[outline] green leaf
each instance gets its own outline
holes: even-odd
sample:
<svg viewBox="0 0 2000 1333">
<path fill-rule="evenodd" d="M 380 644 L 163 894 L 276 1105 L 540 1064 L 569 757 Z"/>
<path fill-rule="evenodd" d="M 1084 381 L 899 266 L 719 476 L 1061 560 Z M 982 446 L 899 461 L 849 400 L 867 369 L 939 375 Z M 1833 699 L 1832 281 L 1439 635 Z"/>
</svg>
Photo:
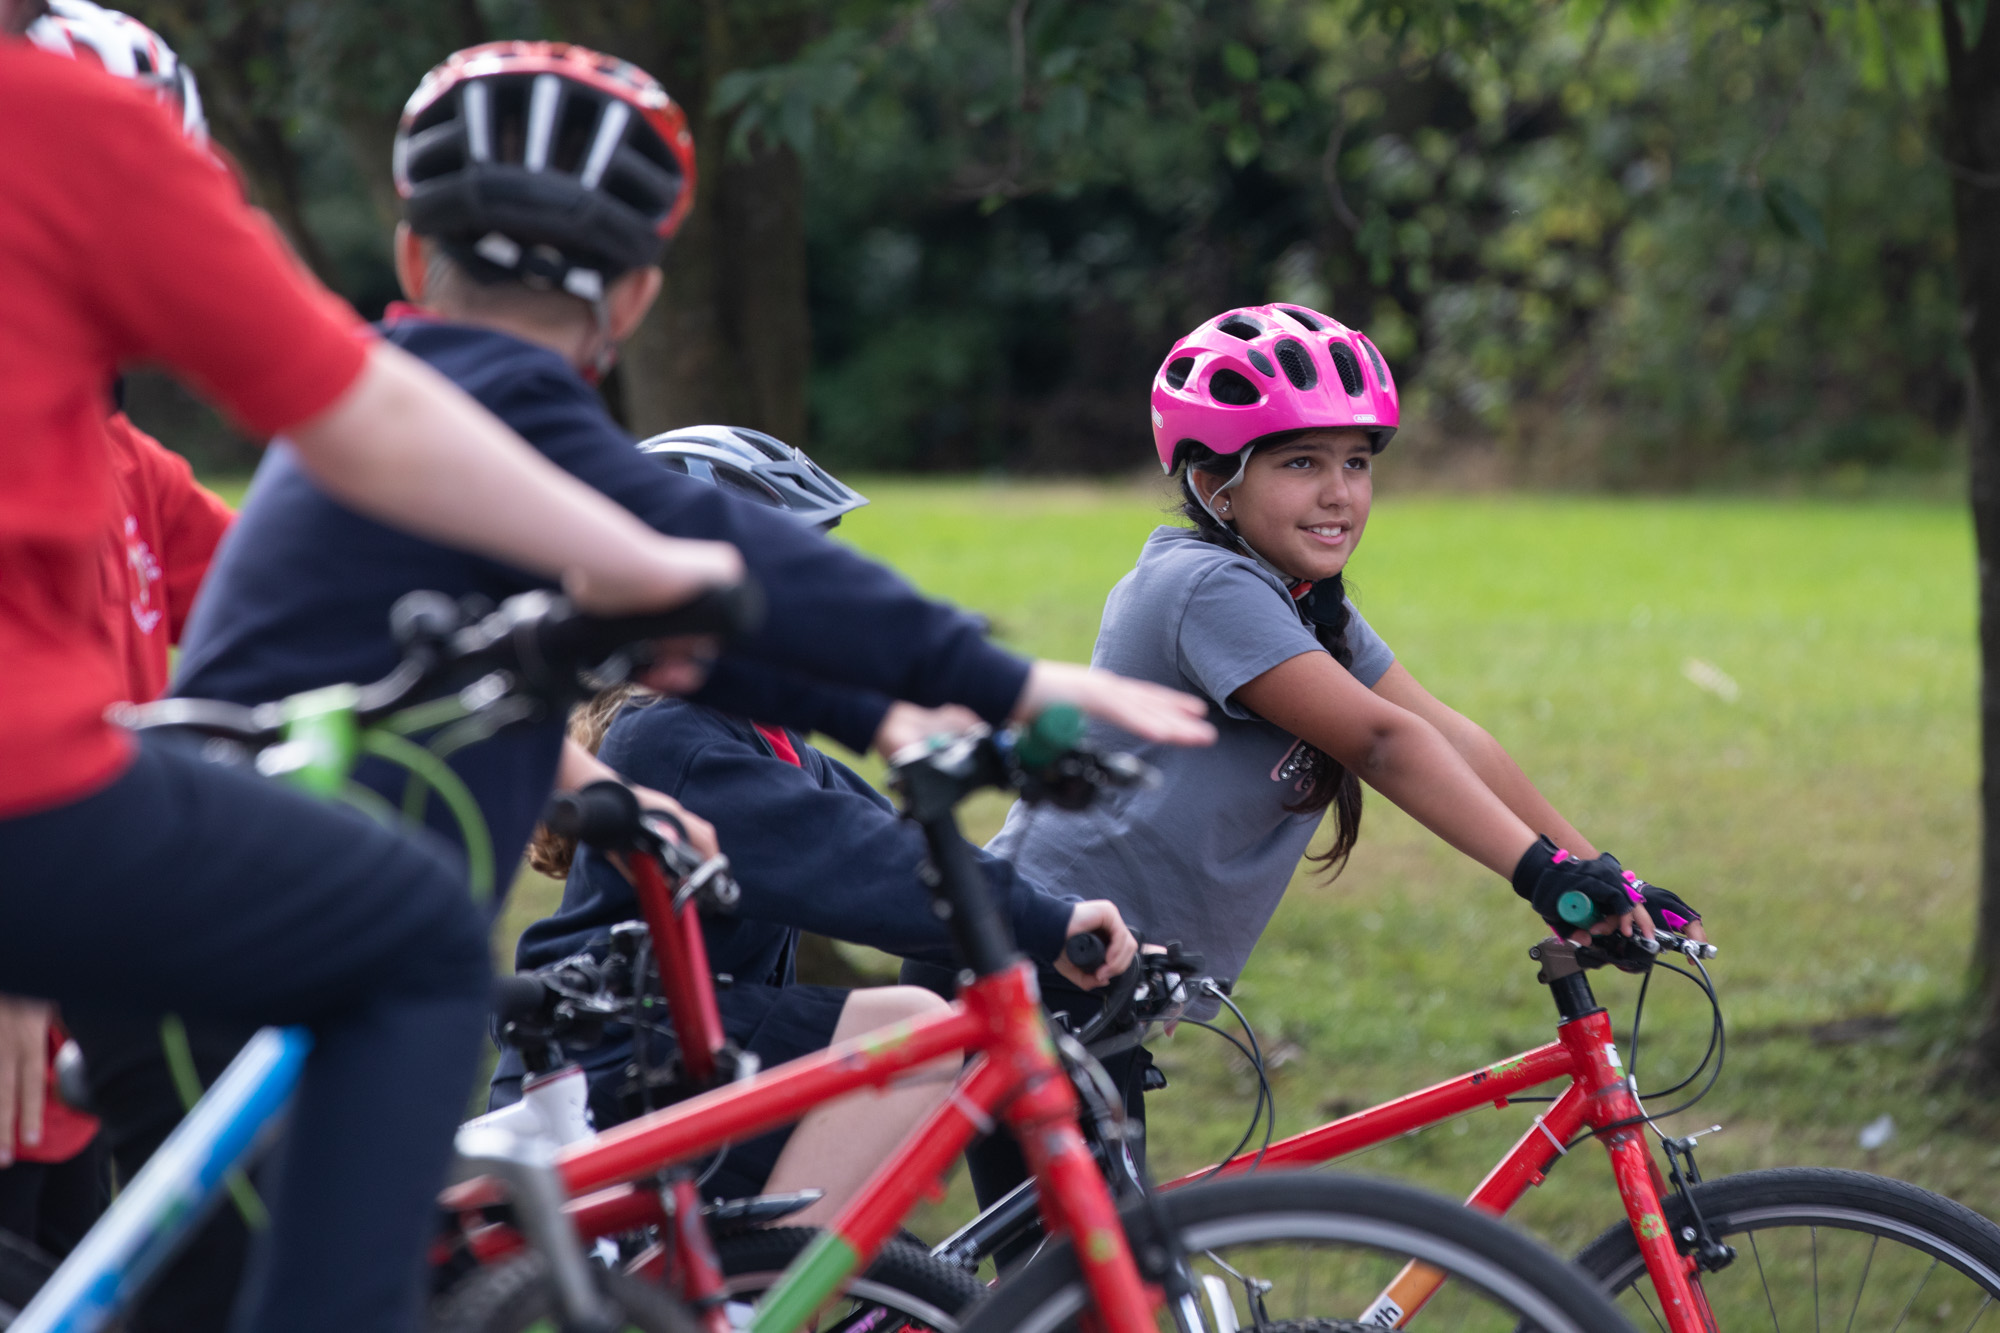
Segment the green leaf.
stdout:
<svg viewBox="0 0 2000 1333">
<path fill-rule="evenodd" d="M 1783 179 L 1773 179 L 1767 183 L 1763 191 L 1764 204 L 1773 221 L 1784 234 L 1805 241 L 1815 250 L 1823 252 L 1827 249 L 1825 226 L 1821 212 L 1794 186 Z"/>
<path fill-rule="evenodd" d="M 1247 46 L 1239 42 L 1232 41 L 1224 45 L 1222 52 L 1223 65 L 1229 75 L 1240 82 L 1254 82 L 1258 76 L 1259 64 L 1256 54 Z"/>
<path fill-rule="evenodd" d="M 1261 147 L 1260 135 L 1252 125 L 1239 124 L 1231 129 L 1225 141 L 1225 154 L 1233 166 L 1240 168 L 1246 166 L 1257 157 Z"/>
</svg>

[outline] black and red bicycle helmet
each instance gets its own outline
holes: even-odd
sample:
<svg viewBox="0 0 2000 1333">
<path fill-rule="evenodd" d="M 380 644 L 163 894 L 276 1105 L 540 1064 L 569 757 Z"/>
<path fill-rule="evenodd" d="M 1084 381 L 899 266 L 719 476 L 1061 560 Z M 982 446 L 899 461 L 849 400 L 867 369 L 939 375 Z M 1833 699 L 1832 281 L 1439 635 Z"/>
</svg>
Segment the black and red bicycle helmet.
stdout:
<svg viewBox="0 0 2000 1333">
<path fill-rule="evenodd" d="M 565 43 L 501 41 L 459 50 L 429 72 L 405 106 L 395 141 L 393 176 L 412 230 L 441 243 L 480 277 L 482 267 L 597 301 L 613 277 L 655 261 L 692 206 L 696 172 L 693 138 L 684 114 L 653 77 L 626 61 Z"/>
</svg>

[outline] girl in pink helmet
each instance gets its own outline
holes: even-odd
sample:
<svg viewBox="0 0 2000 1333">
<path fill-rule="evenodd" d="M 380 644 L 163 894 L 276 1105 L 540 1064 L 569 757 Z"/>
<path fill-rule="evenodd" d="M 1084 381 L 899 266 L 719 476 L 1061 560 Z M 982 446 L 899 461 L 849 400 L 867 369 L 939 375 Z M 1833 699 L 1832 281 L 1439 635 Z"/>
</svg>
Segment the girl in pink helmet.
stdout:
<svg viewBox="0 0 2000 1333">
<path fill-rule="evenodd" d="M 1583 892 L 1606 920 L 1596 928 L 1651 932 L 1653 920 L 1678 928 L 1699 920 L 1688 904 L 1627 874 L 1555 809 L 1491 735 L 1427 693 L 1344 596 L 1343 575 L 1369 520 L 1373 461 L 1399 425 L 1398 392 L 1383 356 L 1365 335 L 1301 305 L 1276 304 L 1225 311 L 1179 341 L 1164 359 L 1151 391 L 1151 420 L 1161 466 L 1179 479 L 1189 527 L 1159 527 L 1106 602 L 1092 665 L 1204 695 L 1221 738 L 1201 752 L 1137 746 L 1166 779 L 1078 813 L 1014 809 L 991 849 L 1043 884 L 1109 898 L 1154 940 L 1178 939 L 1203 953 L 1214 976 L 1238 975 L 1329 808 L 1335 813 L 1334 843 L 1318 860 L 1337 873 L 1359 833 L 1362 778 L 1440 837 L 1511 884 L 1540 916 L 1568 934 L 1557 904 L 1571 890 Z"/>
</svg>

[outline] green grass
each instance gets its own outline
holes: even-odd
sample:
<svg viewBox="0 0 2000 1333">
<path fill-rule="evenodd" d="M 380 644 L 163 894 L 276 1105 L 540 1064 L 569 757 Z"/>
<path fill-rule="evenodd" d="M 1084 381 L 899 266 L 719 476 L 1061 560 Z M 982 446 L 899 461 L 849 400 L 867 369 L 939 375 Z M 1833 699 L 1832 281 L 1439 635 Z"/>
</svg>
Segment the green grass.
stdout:
<svg viewBox="0 0 2000 1333">
<path fill-rule="evenodd" d="M 2000 1149 L 1993 1116 L 1935 1076 L 1956 1041 L 1977 861 L 1972 540 L 1962 508 L 1930 503 L 1423 497 L 1381 499 L 1350 572 L 1358 603 L 1420 681 L 1498 736 L 1573 821 L 1636 868 L 1701 905 L 1724 952 L 1715 969 L 1731 1032 L 1730 1059 L 1717 1090 L 1679 1124 L 1727 1126 L 1702 1152 L 1710 1173 L 1784 1163 L 1852 1164 L 1905 1177 L 2000 1214 Z M 1524 951 L 1538 933 L 1506 886 L 1447 849 L 1382 799 L 1370 797 L 1360 848 L 1336 885 L 1301 873 L 1242 980 L 1239 997 L 1269 1047 L 1279 1047 L 1279 1132 L 1290 1132 L 1549 1039 L 1554 1016 Z M 1105 595 L 1160 517 L 1167 496 L 1151 487 L 884 482 L 862 484 L 875 503 L 844 525 L 841 536 L 902 569 L 927 590 L 988 614 L 1007 642 L 1031 654 L 1084 657 Z M 1233 1142 L 1250 1107 L 1251 1078 L 1208 1034 L 1188 1029 L 1158 1047 L 1174 1086 L 1151 1101 L 1157 1160 L 1170 1169 L 1196 1167 Z M 1378 1149 L 1351 1164 L 1464 1193 L 1529 1122 L 1530 1108 L 1479 1114 Z M 1520 1216 L 1567 1247 L 1617 1218 L 1605 1163 L 1584 1152 L 1521 1205 Z M 1705 1033 L 1705 1004 L 1686 987 L 1650 1001 L 1643 1073 L 1686 1067 Z M 1886 1111 L 1898 1124 L 1894 1141 L 1873 1155 L 1856 1146 L 1859 1128 Z M 1737 683 L 1733 702 L 1693 684 L 1683 672 L 1695 658 Z M 1635 984 L 1608 976 L 1597 989 L 1625 1031 Z M 1001 808 L 987 803 L 968 820 L 981 837 L 995 829 Z"/>
<path fill-rule="evenodd" d="M 1640 871 L 1699 903 L 1724 951 L 1715 968 L 1732 1038 L 1722 1083 L 1682 1126 L 1726 1125 L 1702 1150 L 1709 1173 L 1788 1163 L 1847 1164 L 1903 1176 L 2000 1215 L 2000 1118 L 1936 1076 L 1962 1035 L 1959 1008 L 1974 901 L 1977 774 L 1972 539 L 1962 506 L 1924 501 L 1397 497 L 1383 497 L 1350 572 L 1358 604 L 1421 681 L 1497 735 L 1576 824 Z M 1446 849 L 1383 800 L 1371 797 L 1360 847 L 1338 884 L 1300 875 L 1238 991 L 1267 1046 L 1278 1049 L 1279 1131 L 1287 1133 L 1549 1039 L 1553 1014 L 1524 952 L 1538 933 L 1506 886 Z M 874 503 L 843 525 L 840 538 L 899 567 L 926 590 L 987 614 L 1008 643 L 1034 654 L 1087 658 L 1104 595 L 1163 516 L 1167 493 L 1149 486 L 861 479 Z M 1209 1034 L 1188 1029 L 1157 1047 L 1174 1085 L 1151 1101 L 1156 1160 L 1169 1169 L 1199 1166 L 1233 1142 L 1250 1107 L 1251 1079 Z M 1465 1193 L 1529 1122 L 1528 1107 L 1479 1114 L 1381 1148 L 1351 1164 Z M 1606 1165 L 1587 1149 L 1530 1196 L 1518 1215 L 1566 1248 L 1617 1218 Z M 1669 989 L 1650 1002 L 1643 1070 L 1648 1086 L 1698 1052 L 1706 1007 Z M 554 886 L 526 878 L 498 946 L 552 901 Z M 1625 1031 L 1635 988 L 1629 978 L 1599 977 L 1598 992 Z M 1712 665 L 1739 686 L 1733 703 L 1689 682 L 1690 658 Z M 1897 1120 L 1894 1141 L 1873 1155 L 1856 1146 L 1859 1128 L 1885 1111 Z M 967 814 L 976 837 L 996 829 L 1003 806 L 987 799 Z"/>
</svg>

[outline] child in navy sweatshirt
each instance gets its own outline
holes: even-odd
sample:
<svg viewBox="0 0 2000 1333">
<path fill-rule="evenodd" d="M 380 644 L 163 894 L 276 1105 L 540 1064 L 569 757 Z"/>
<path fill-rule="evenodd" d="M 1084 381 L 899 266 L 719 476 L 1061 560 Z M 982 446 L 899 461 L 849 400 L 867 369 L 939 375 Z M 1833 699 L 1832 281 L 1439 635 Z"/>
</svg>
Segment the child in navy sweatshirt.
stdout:
<svg viewBox="0 0 2000 1333">
<path fill-rule="evenodd" d="M 926 852 L 921 834 L 861 777 L 793 732 L 708 706 L 619 687 L 576 711 L 569 736 L 632 781 L 666 794 L 712 824 L 744 893 L 734 914 L 703 923 L 711 967 L 732 980 L 716 996 L 728 1036 L 768 1068 L 885 1024 L 943 1010 L 943 999 L 923 988 L 899 985 L 854 991 L 796 983 L 796 942 L 801 929 L 936 963 L 952 963 L 949 938 L 917 876 Z M 824 1196 L 798 1218 L 807 1225 L 828 1221 L 875 1167 L 948 1092 L 955 1060 L 936 1075 L 823 1107 L 798 1125 L 731 1148 L 704 1190 L 721 1198 L 816 1187 Z M 754 431 L 700 426 L 648 440 L 641 447 L 659 466 L 784 509 L 806 524 L 825 528 L 865 501 L 790 447 Z M 537 868 L 568 875 L 559 911 L 523 932 L 515 961 L 524 972 L 607 946 L 610 927 L 640 915 L 631 884 L 604 857 L 543 832 L 534 846 Z M 1084 987 L 1100 983 L 1059 961 L 1066 936 L 1096 929 L 1114 938 L 1105 977 L 1119 971 L 1136 947 L 1111 904 L 1055 897 L 1020 876 L 1010 864 L 981 852 L 995 900 L 1027 956 L 1055 964 Z M 600 1046 L 582 1054 L 600 1129 L 650 1108 L 644 1070 L 659 1068 L 672 1050 L 667 1038 L 618 1029 Z M 929 710 L 878 700 L 888 732 L 912 736 L 963 727 L 977 719 L 963 709 Z M 510 1051 L 495 1074 L 494 1101 L 516 1099 L 522 1070 Z"/>
</svg>

